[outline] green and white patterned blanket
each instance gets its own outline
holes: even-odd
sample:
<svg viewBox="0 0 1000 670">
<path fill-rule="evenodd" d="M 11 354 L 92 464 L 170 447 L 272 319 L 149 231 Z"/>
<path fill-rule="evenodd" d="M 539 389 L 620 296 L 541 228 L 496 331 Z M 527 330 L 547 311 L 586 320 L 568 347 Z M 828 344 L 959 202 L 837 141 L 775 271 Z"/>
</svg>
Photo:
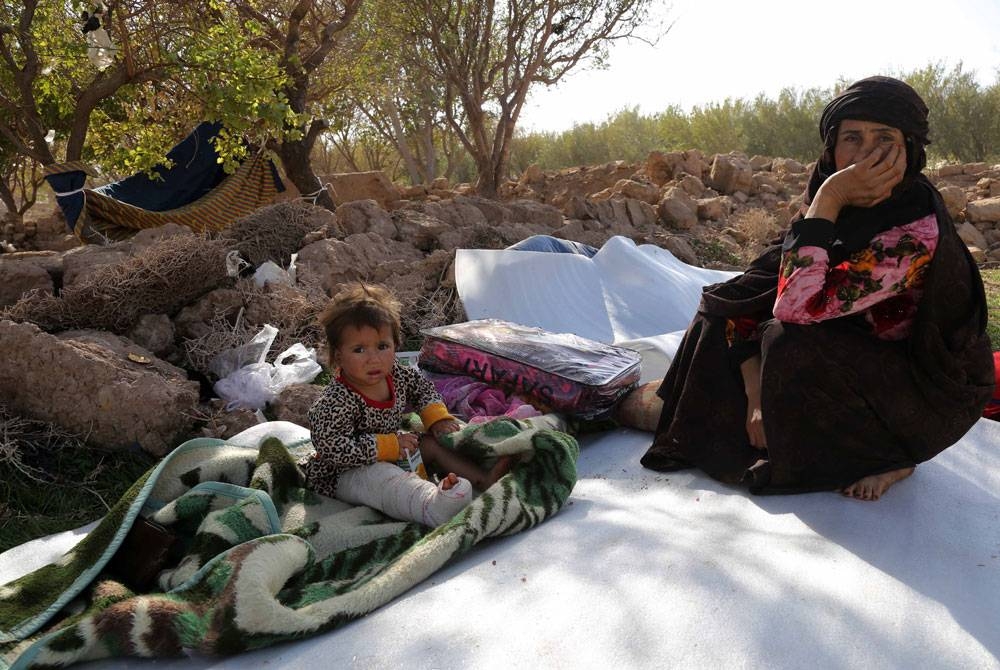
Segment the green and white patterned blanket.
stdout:
<svg viewBox="0 0 1000 670">
<path fill-rule="evenodd" d="M 449 437 L 455 449 L 485 462 L 504 454 L 523 454 L 514 469 L 446 524 L 436 529 L 392 520 L 375 511 L 319 496 L 306 489 L 286 445 L 271 437 L 254 450 L 203 437 L 183 443 L 135 484 L 91 533 L 61 559 L 0 588 L 0 668 L 54 667 L 114 656 L 178 656 L 189 650 L 205 654 L 228 655 L 329 631 L 394 599 L 482 540 L 526 531 L 556 513 L 566 502 L 575 483 L 578 446 L 574 438 L 551 428 L 551 421 L 502 419 L 467 427 Z M 137 593 L 110 577 L 106 567 L 140 513 L 166 527 L 179 537 L 183 550 L 159 576 L 152 593 Z"/>
</svg>

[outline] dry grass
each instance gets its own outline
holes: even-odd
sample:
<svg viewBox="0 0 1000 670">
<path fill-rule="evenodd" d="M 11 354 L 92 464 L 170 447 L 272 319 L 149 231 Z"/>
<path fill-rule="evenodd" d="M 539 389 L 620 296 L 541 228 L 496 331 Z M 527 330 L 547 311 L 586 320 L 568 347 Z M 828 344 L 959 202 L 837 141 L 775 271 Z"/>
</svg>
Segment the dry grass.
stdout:
<svg viewBox="0 0 1000 670">
<path fill-rule="evenodd" d="M 767 243 L 780 232 L 776 218 L 766 210 L 761 208 L 751 208 L 734 214 L 729 221 L 729 225 L 746 238 L 741 259 L 744 263 L 748 263 L 758 256 Z"/>
<path fill-rule="evenodd" d="M 401 314 L 401 326 L 404 350 L 418 350 L 424 340 L 421 330 L 466 320 L 464 309 L 454 288 L 439 287 L 429 294 L 415 293 L 398 296 L 402 305 Z"/>
<path fill-rule="evenodd" d="M 75 435 L 46 422 L 28 420 L 16 415 L 0 404 L 0 552 L 40 536 L 77 527 L 104 515 L 114 503 L 153 463 L 152 458 L 140 452 L 105 452 L 86 446 L 83 436 Z"/>
<path fill-rule="evenodd" d="M 317 207 L 305 201 L 298 200 L 279 203 L 262 208 L 238 221 L 224 234 L 236 241 L 236 246 L 242 257 L 253 265 L 258 266 L 269 260 L 278 264 L 283 268 L 288 266 L 291 255 L 300 249 L 303 238 L 315 228 L 315 220 L 312 216 Z"/>
<path fill-rule="evenodd" d="M 236 281 L 235 287 L 242 297 L 243 307 L 233 320 L 224 313 L 217 313 L 210 323 L 210 331 L 201 337 L 184 340 L 182 344 L 185 355 L 185 367 L 209 375 L 209 362 L 222 352 L 246 344 L 267 323 L 279 330 L 269 352 L 268 360 L 272 361 L 284 350 L 298 342 L 308 347 L 318 347 L 322 341 L 322 334 L 316 319 L 328 300 L 321 287 L 304 284 L 295 288 L 279 286 L 258 287 L 251 277 Z"/>
<path fill-rule="evenodd" d="M 83 328 L 105 330 L 123 335 L 144 314 L 173 314 L 202 295 L 227 281 L 225 257 L 229 242 L 225 240 L 211 240 L 203 236 L 186 235 L 166 238 L 125 261 L 99 268 L 91 275 L 64 289 L 59 296 L 33 291 L 2 313 L 4 317 L 19 322 L 32 322 L 48 332 Z"/>
</svg>

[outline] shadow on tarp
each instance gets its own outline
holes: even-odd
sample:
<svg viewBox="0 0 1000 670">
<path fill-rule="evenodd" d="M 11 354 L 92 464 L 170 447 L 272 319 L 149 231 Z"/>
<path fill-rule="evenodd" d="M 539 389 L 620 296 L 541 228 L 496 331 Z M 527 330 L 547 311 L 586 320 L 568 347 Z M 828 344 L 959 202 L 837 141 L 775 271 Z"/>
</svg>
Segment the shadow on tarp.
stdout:
<svg viewBox="0 0 1000 670">
<path fill-rule="evenodd" d="M 918 466 L 913 476 L 897 484 L 877 502 L 855 501 L 833 493 L 780 496 L 748 496 L 754 503 L 770 514 L 793 514 L 819 535 L 835 543 L 914 590 L 946 607 L 956 622 L 995 656 L 1000 657 L 1000 494 L 1000 457 L 995 448 L 1000 442 L 1000 430 L 980 427 L 936 458 Z"/>
</svg>

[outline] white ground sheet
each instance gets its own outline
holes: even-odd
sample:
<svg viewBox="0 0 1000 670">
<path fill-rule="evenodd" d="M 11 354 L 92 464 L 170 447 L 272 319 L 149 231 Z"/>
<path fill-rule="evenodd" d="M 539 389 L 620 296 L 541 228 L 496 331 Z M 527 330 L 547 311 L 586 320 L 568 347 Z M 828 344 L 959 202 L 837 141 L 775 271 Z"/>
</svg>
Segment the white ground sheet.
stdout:
<svg viewBox="0 0 1000 670">
<path fill-rule="evenodd" d="M 817 668 L 967 669 L 1000 667 L 1000 423 L 982 420 L 956 445 L 926 464 L 875 503 L 857 502 L 832 493 L 759 497 L 720 484 L 695 471 L 664 474 L 644 470 L 637 462 L 649 444 L 651 435 L 626 429 L 582 437 L 578 483 L 565 510 L 534 530 L 481 545 L 393 603 L 341 629 L 309 639 L 227 659 L 200 658 L 151 662 L 131 659 L 91 664 L 88 668 L 488 668 Z M 515 258 L 516 278 L 489 278 L 479 266 L 476 281 L 512 287 L 558 330 L 594 337 L 569 326 L 590 309 L 554 290 L 557 285 L 571 291 L 580 275 L 598 275 L 599 260 L 569 279 L 557 278 L 551 258 L 534 265 Z M 0 554 L 0 584 L 59 555 L 81 537 L 67 532 Z M 666 284 L 636 278 L 635 285 L 666 309 L 681 301 Z M 622 313 L 609 311 L 607 327 L 636 338 Z M 703 272 L 693 269 L 677 283 L 687 292 Z M 474 313 L 469 318 L 492 316 L 514 320 L 511 313 Z M 655 318 L 643 308 L 638 317 Z"/>
</svg>

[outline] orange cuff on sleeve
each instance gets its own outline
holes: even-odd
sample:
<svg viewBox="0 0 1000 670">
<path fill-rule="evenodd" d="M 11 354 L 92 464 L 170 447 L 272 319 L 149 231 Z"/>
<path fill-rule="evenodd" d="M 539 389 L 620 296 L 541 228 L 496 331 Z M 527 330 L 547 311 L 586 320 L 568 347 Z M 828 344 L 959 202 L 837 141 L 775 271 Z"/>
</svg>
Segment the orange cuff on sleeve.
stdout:
<svg viewBox="0 0 1000 670">
<path fill-rule="evenodd" d="M 394 462 L 398 460 L 400 455 L 400 449 L 397 434 L 376 434 L 376 439 L 377 457 L 379 461 L 383 461 Z"/>
<path fill-rule="evenodd" d="M 444 404 L 435 402 L 428 405 L 420 412 L 420 417 L 425 430 L 429 430 L 431 426 L 441 420 L 454 418 L 448 411 Z"/>
</svg>

